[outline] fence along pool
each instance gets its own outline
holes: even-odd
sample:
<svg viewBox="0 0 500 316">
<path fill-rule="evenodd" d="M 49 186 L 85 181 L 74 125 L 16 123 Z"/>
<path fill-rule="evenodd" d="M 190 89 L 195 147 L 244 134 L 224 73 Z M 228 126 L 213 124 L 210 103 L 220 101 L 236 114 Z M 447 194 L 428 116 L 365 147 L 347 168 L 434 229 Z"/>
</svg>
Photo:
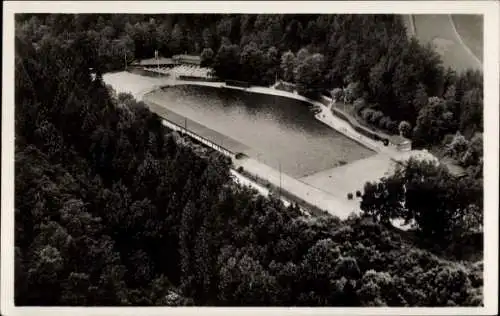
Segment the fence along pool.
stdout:
<svg viewBox="0 0 500 316">
<path fill-rule="evenodd" d="M 234 158 L 235 154 L 229 150 L 221 146 L 216 144 L 209 140 L 179 125 L 164 118 L 162 118 L 162 124 L 167 127 L 171 129 L 182 133 L 189 136 L 206 145 L 213 149 L 218 151 L 229 157 Z"/>
</svg>

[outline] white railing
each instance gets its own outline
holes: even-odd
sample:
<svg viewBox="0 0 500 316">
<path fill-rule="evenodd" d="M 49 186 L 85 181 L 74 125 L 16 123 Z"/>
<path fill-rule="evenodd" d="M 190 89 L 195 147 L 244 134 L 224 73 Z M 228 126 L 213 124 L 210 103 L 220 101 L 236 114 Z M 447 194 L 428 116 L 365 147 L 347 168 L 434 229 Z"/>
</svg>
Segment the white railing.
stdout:
<svg viewBox="0 0 500 316">
<path fill-rule="evenodd" d="M 223 154 L 232 158 L 235 158 L 235 154 L 219 145 L 193 132 L 177 124 L 167 120 L 168 119 L 163 119 L 162 122 L 163 125 L 171 129 L 182 133 L 189 136 L 194 139 L 209 147 L 222 153 Z"/>
</svg>

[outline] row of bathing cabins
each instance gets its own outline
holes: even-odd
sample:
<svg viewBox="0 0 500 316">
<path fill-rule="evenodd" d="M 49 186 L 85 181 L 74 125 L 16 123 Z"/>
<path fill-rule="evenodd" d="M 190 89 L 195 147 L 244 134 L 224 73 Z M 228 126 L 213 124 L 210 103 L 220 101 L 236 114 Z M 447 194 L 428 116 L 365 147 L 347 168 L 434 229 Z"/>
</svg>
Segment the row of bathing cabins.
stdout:
<svg viewBox="0 0 500 316">
<path fill-rule="evenodd" d="M 200 56 L 183 54 L 181 55 L 175 55 L 169 58 L 160 57 L 142 60 L 133 63 L 132 66 L 140 68 L 146 71 L 172 76 L 177 79 L 206 80 L 216 79 L 212 69 L 207 67 L 201 67 L 201 60 Z"/>
</svg>

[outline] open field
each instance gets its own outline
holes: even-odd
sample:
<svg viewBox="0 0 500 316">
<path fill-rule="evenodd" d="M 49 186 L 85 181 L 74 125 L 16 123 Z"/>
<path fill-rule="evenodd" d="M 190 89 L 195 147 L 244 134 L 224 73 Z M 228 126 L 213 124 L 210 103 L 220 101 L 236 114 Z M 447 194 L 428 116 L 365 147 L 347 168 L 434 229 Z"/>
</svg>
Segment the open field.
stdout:
<svg viewBox="0 0 500 316">
<path fill-rule="evenodd" d="M 482 70 L 482 62 L 466 44 L 471 43 L 471 39 L 475 38 L 476 44 L 474 44 L 477 50 L 478 41 L 477 36 L 478 31 L 469 31 L 466 36 L 466 40 L 461 37 L 456 29 L 455 29 L 452 16 L 443 14 L 439 15 L 416 14 L 412 15 L 415 28 L 415 37 L 423 44 L 431 44 L 434 48 L 441 56 L 445 67 L 451 67 L 458 71 L 463 71 L 469 69 Z M 460 19 L 459 28 L 463 31 L 465 29 L 469 29 L 472 22 L 465 23 L 467 20 Z M 480 45 L 482 48 L 482 41 L 480 38 Z M 477 29 L 476 25 L 473 29 Z"/>
<path fill-rule="evenodd" d="M 142 100 L 143 96 L 147 93 L 161 86 L 166 84 L 172 80 L 167 77 L 157 77 L 143 76 L 122 71 L 122 72 L 107 73 L 103 75 L 103 79 L 105 83 L 111 85 L 117 93 L 128 93 L 132 94 L 134 98 L 138 100 Z"/>
<path fill-rule="evenodd" d="M 456 29 L 463 41 L 480 61 L 483 61 L 483 46 L 484 40 L 483 33 L 483 17 L 480 15 L 462 15 L 456 14 L 451 16 Z"/>
</svg>

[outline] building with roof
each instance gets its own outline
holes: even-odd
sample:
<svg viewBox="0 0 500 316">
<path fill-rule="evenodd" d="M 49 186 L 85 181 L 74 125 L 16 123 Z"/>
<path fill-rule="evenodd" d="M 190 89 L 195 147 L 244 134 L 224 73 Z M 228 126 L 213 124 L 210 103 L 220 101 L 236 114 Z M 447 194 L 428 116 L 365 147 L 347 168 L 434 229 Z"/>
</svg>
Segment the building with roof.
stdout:
<svg viewBox="0 0 500 316">
<path fill-rule="evenodd" d="M 180 55 L 174 55 L 172 58 L 173 61 L 177 64 L 183 64 L 187 65 L 200 66 L 201 64 L 201 57 L 196 55 L 191 55 L 184 54 Z"/>
<path fill-rule="evenodd" d="M 162 67 L 169 66 L 173 66 L 176 64 L 173 59 L 169 58 L 165 58 L 161 57 L 162 58 L 158 58 L 158 60 L 155 58 L 146 59 L 138 61 L 133 63 L 134 66 L 148 67 L 159 66 L 164 66 Z"/>
<path fill-rule="evenodd" d="M 166 58 L 162 57 L 145 59 L 132 63 L 133 66 L 146 67 L 154 67 L 158 66 L 163 67 L 171 67 L 175 66 L 184 65 L 198 67 L 201 65 L 201 57 L 196 55 L 190 55 L 185 54 L 181 55 L 175 55 L 170 58 Z"/>
</svg>

